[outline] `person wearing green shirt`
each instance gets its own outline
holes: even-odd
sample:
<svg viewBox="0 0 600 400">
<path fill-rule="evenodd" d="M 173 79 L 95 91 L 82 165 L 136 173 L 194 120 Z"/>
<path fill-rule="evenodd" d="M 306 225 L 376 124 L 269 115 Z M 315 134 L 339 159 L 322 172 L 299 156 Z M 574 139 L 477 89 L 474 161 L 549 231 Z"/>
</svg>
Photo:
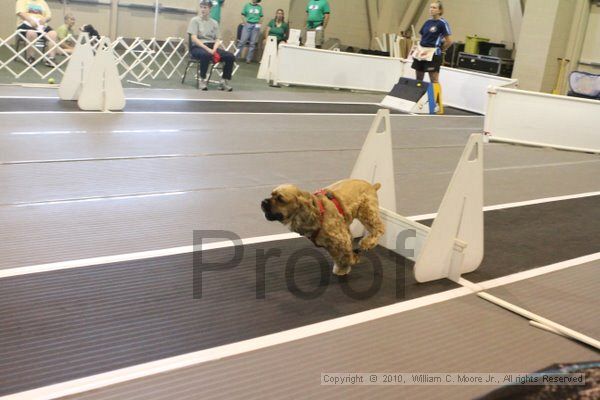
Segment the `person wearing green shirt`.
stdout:
<svg viewBox="0 0 600 400">
<path fill-rule="evenodd" d="M 318 48 L 323 44 L 324 38 L 324 31 L 328 24 L 331 12 L 328 0 L 309 0 L 306 9 L 307 16 L 306 25 L 306 31 L 316 31 L 316 44 Z"/>
<path fill-rule="evenodd" d="M 211 0 L 213 5 L 210 12 L 210 17 L 215 20 L 220 24 L 221 14 L 221 9 L 225 1 L 226 0 Z"/>
<path fill-rule="evenodd" d="M 277 39 L 277 44 L 282 42 L 286 42 L 289 34 L 289 24 L 285 20 L 285 15 L 283 9 L 277 9 L 275 18 L 269 22 L 265 31 L 265 42 L 268 36 L 275 36 Z"/>
<path fill-rule="evenodd" d="M 56 29 L 58 40 L 60 42 L 60 46 L 67 54 L 72 54 L 75 44 L 74 39 L 78 36 L 73 29 L 75 22 L 75 18 L 72 13 L 67 13 L 64 17 L 64 24 L 60 26 Z M 62 41 L 70 36 L 72 37 L 68 40 Z"/>
<path fill-rule="evenodd" d="M 252 0 L 244 6 L 241 14 L 243 17 L 243 27 L 240 38 L 237 44 L 236 59 L 240 55 L 243 49 L 249 42 L 249 48 L 246 57 L 246 63 L 250 63 L 253 58 L 257 42 L 260 34 L 261 22 L 263 16 L 263 12 L 262 8 L 259 4 L 261 0 Z"/>
</svg>

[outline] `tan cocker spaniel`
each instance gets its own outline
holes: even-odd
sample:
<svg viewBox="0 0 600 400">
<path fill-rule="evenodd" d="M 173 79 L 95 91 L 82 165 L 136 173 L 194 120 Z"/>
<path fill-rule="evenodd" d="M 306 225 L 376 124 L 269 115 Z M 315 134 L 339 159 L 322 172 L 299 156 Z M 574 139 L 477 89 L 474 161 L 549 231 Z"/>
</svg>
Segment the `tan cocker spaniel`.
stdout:
<svg viewBox="0 0 600 400">
<path fill-rule="evenodd" d="M 270 198 L 262 200 L 261 207 L 268 221 L 279 221 L 285 225 L 292 231 L 309 238 L 314 244 L 327 250 L 334 260 L 333 273 L 337 275 L 347 275 L 350 271 L 352 266 L 359 262 L 359 257 L 352 249 L 352 235 L 349 227 L 353 220 L 357 219 L 361 222 L 368 232 L 359 242 L 360 249 L 366 251 L 376 246 L 379 239 L 384 234 L 384 225 L 380 219 L 377 192 L 381 185 L 377 183 L 373 185 L 366 181 L 354 179 L 346 179 L 337 182 L 313 194 L 301 190 L 296 186 L 289 184 L 280 185 L 273 190 Z"/>
</svg>

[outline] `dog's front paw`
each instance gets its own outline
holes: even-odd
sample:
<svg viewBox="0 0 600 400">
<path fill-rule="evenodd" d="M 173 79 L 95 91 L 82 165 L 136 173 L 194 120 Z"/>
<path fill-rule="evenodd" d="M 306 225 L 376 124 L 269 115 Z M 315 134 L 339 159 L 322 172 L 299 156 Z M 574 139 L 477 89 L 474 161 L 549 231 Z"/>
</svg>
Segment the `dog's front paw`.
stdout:
<svg viewBox="0 0 600 400">
<path fill-rule="evenodd" d="M 333 274 L 337 275 L 338 276 L 344 276 L 349 274 L 351 270 L 351 267 L 349 266 L 345 267 L 341 267 L 336 264 L 334 264 L 333 269 Z"/>
</svg>

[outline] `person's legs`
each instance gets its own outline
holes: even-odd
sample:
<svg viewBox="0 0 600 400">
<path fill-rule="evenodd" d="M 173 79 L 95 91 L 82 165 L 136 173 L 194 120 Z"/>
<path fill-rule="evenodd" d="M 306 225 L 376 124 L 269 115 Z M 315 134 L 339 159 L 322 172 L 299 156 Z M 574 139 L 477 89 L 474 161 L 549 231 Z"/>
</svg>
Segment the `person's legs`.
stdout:
<svg viewBox="0 0 600 400">
<path fill-rule="evenodd" d="M 435 55 L 432 60 L 429 64 L 428 68 L 426 69 L 429 73 L 430 81 L 433 83 L 438 83 L 439 81 L 439 74 L 443 59 L 441 54 L 439 55 Z"/>
<path fill-rule="evenodd" d="M 420 71 L 419 70 L 415 71 L 416 73 L 416 79 L 420 81 L 423 81 L 424 79 L 425 73 L 424 71 Z"/>
<path fill-rule="evenodd" d="M 432 71 L 430 72 L 429 73 L 430 81 L 433 83 L 438 83 L 439 81 L 439 71 Z"/>
<path fill-rule="evenodd" d="M 253 60 L 253 58 L 255 50 L 259 35 L 260 35 L 260 28 L 257 28 L 254 24 L 251 31 L 250 42 L 250 44 L 248 53 L 246 57 L 246 62 L 249 63 Z"/>
<path fill-rule="evenodd" d="M 235 56 L 231 53 L 226 51 L 220 48 L 219 47 L 218 52 L 221 57 L 221 62 L 223 65 L 223 72 L 221 81 L 219 84 L 219 89 L 230 92 L 234 89 L 229 85 L 230 78 L 232 78 L 232 74 L 235 60 Z"/>
<path fill-rule="evenodd" d="M 243 27 L 240 38 L 237 44 L 237 50 L 234 57 L 238 58 L 240 55 L 246 43 L 250 38 L 253 29 L 253 25 L 247 23 L 243 25 Z"/>
<path fill-rule="evenodd" d="M 221 61 L 224 65 L 223 70 L 223 79 L 227 80 L 231 80 L 234 65 L 235 57 L 233 54 L 219 47 L 218 52 L 221 57 Z"/>
<path fill-rule="evenodd" d="M 38 35 L 36 31 L 34 30 L 29 29 L 25 32 L 25 36 L 27 40 L 27 45 L 28 47 L 26 53 L 27 59 L 34 58 L 35 50 L 34 51 L 35 45 L 31 43 L 35 43 L 38 39 Z"/>
<path fill-rule="evenodd" d="M 203 48 L 197 46 L 193 46 L 191 50 L 192 57 L 200 61 L 200 77 L 202 81 L 200 89 L 206 90 L 207 86 L 206 81 L 206 77 L 209 65 L 212 58 L 212 54 L 211 54 Z"/>
<path fill-rule="evenodd" d="M 55 46 L 57 42 L 57 35 L 56 31 L 48 29 L 46 32 L 46 38 L 48 42 L 47 44 L 51 50 L 48 54 L 48 55 L 50 59 L 54 59 L 56 52 L 56 48 Z"/>
</svg>

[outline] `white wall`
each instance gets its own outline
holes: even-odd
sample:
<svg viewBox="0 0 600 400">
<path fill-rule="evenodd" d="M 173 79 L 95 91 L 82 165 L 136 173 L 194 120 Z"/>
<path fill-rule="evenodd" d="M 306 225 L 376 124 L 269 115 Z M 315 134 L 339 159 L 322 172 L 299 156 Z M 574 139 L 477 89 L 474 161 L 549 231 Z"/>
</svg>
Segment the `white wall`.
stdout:
<svg viewBox="0 0 600 400">
<path fill-rule="evenodd" d="M 325 38 L 338 38 L 345 45 L 364 48 L 368 48 L 370 39 L 368 28 L 369 22 L 365 0 L 329 0 L 331 11 L 329 23 L 326 32 Z M 291 28 L 300 29 L 304 28 L 306 17 L 306 6 L 309 0 L 291 0 L 289 19 Z"/>
</svg>

